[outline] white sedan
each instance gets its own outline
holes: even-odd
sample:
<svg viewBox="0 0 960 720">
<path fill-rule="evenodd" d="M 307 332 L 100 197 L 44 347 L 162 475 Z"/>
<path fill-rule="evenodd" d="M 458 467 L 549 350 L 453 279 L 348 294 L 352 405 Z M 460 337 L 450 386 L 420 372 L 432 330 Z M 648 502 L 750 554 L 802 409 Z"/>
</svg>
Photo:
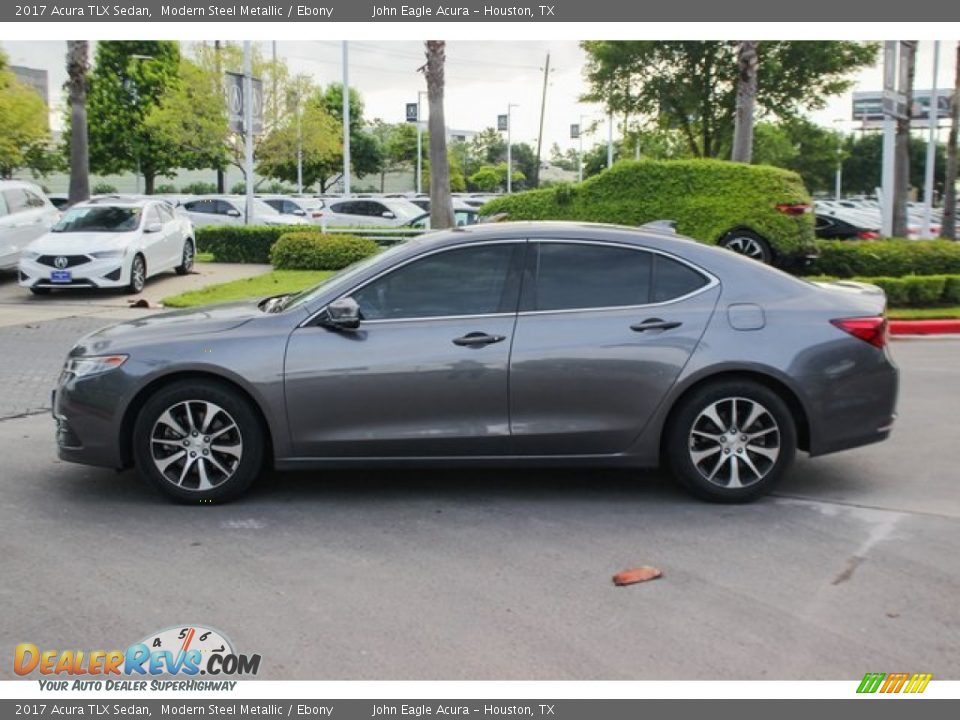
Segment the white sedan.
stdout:
<svg viewBox="0 0 960 720">
<path fill-rule="evenodd" d="M 181 201 L 177 212 L 188 217 L 195 227 L 215 225 L 244 225 L 245 205 L 246 201 L 245 196 L 233 195 L 220 195 L 218 196 L 203 196 Z M 282 214 L 262 200 L 254 198 L 250 225 L 310 225 L 304 217 Z"/>
<path fill-rule="evenodd" d="M 168 202 L 140 199 L 130 200 L 103 199 L 77 204 L 66 211 L 60 221 L 46 234 L 31 243 L 23 250 L 19 266 L 19 284 L 35 294 L 46 294 L 56 288 L 123 288 L 134 294 L 142 291 L 148 277 L 171 270 L 184 275 L 192 269 L 196 251 L 193 228 L 189 219 L 176 214 Z"/>
</svg>

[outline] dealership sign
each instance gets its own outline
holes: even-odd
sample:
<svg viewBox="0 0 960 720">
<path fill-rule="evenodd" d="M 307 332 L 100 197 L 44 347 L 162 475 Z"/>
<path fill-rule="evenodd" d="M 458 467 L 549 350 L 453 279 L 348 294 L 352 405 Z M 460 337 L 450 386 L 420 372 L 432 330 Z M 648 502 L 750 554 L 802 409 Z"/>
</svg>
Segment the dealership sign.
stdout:
<svg viewBox="0 0 960 720">
<path fill-rule="evenodd" d="M 852 100 L 852 119 L 867 126 L 872 126 L 883 121 L 888 116 L 896 118 L 906 116 L 906 99 L 902 94 L 895 91 L 876 91 L 854 92 Z M 918 126 L 929 126 L 931 112 L 932 90 L 921 90 L 913 93 L 910 116 L 913 123 Z M 953 90 L 941 89 L 936 92 L 936 120 L 950 118 L 950 98 Z"/>
</svg>

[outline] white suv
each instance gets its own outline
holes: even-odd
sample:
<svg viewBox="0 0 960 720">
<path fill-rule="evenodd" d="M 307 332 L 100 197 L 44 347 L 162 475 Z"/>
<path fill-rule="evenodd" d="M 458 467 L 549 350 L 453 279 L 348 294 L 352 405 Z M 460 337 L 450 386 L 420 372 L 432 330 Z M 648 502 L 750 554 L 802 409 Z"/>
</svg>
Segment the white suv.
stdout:
<svg viewBox="0 0 960 720">
<path fill-rule="evenodd" d="M 0 269 L 9 269 L 17 266 L 22 249 L 31 242 L 46 233 L 60 219 L 60 213 L 56 208 L 45 196 L 41 189 L 32 183 L 4 179 L 0 184 Z"/>
</svg>

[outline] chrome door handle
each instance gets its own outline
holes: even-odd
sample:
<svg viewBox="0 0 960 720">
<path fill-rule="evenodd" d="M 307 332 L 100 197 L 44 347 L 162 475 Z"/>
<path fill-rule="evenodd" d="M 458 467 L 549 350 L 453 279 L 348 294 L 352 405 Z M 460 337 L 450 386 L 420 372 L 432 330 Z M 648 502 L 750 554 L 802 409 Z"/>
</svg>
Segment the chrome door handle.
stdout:
<svg viewBox="0 0 960 720">
<path fill-rule="evenodd" d="M 472 332 L 457 338 L 452 341 L 455 345 L 469 347 L 476 347 L 500 342 L 504 340 L 505 336 L 499 335 L 495 335 L 479 332 Z"/>
<path fill-rule="evenodd" d="M 630 329 L 636 332 L 643 332 L 647 330 L 669 330 L 679 327 L 683 324 L 678 321 L 665 321 L 659 318 L 650 318 L 639 323 L 631 325 Z"/>
</svg>

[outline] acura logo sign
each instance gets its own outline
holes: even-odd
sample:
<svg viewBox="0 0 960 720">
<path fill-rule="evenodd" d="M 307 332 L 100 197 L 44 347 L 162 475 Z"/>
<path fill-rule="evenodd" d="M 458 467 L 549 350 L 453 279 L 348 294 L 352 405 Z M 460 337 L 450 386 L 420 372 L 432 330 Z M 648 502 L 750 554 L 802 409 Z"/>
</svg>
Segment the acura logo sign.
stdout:
<svg viewBox="0 0 960 720">
<path fill-rule="evenodd" d="M 68 267 L 69 262 L 67 257 L 63 256 L 57 256 L 54 261 L 54 266 L 59 269 L 64 269 Z"/>
</svg>

